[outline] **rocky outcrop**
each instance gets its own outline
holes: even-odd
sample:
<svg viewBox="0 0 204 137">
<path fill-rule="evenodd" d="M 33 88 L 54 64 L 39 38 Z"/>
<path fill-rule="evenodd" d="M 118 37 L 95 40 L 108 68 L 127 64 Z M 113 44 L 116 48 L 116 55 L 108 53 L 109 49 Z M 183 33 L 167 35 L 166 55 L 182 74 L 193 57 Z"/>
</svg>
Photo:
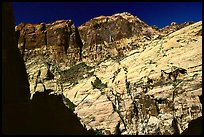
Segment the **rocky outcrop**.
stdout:
<svg viewBox="0 0 204 137">
<path fill-rule="evenodd" d="M 119 59 L 113 56 L 117 51 L 107 47 L 107 53 L 112 54 L 104 60 L 95 65 L 89 66 L 89 61 L 82 58 L 82 62 L 76 64 L 67 68 L 62 68 L 56 63 L 48 60 L 50 58 L 37 57 L 26 63 L 27 70 L 32 89 L 37 83 L 36 90 L 43 92 L 50 89 L 51 93 L 64 95 L 64 104 L 74 112 L 80 118 L 80 122 L 88 129 L 93 129 L 99 134 L 110 134 L 153 135 L 185 134 L 187 131 L 194 132 L 190 128 L 190 121 L 196 121 L 191 123 L 198 123 L 196 119 L 202 116 L 202 101 L 199 100 L 202 95 L 202 35 L 198 35 L 202 28 L 202 23 L 201 21 L 185 27 L 161 38 L 155 37 L 150 39 L 146 36 L 135 36 L 128 38 L 121 39 L 115 42 L 115 46 L 125 50 L 121 52 L 125 55 Z M 96 48 L 93 54 L 101 53 L 100 48 L 105 49 L 103 45 L 111 46 L 105 42 L 102 44 L 96 44 L 92 49 Z M 186 70 L 188 73 L 179 73 L 175 79 L 174 74 L 175 70 Z M 163 70 L 167 73 L 161 77 L 161 70 Z M 54 78 L 48 75 L 49 72 L 53 74 Z M 197 131 L 192 134 L 198 134 L 202 131 Z M 85 54 L 82 49 L 83 57 Z M 85 53 L 89 55 L 91 53 Z M 48 62 L 51 62 L 49 66 Z"/>
<path fill-rule="evenodd" d="M 150 36 L 154 34 L 159 33 L 151 27 L 149 26 L 137 17 L 127 12 L 126 12 L 115 14 L 111 16 L 101 16 L 94 18 L 79 26 L 79 31 L 83 42 L 85 47 L 87 46 L 91 46 L 91 45 L 103 43 L 104 41 L 108 43 L 111 42 L 119 40 L 123 38 L 128 38 L 133 36 L 146 35 Z"/>
<path fill-rule="evenodd" d="M 2 134 L 7 135 L 12 135 L 16 134 L 21 135 L 37 134 L 35 135 L 44 134 L 67 134 L 71 135 L 96 134 L 93 130 L 86 131 L 88 130 L 79 122 L 79 118 L 69 109 L 65 105 L 63 102 L 63 97 L 55 95 L 49 95 L 48 92 L 36 93 L 32 101 L 30 99 L 30 92 L 28 78 L 24 62 L 20 52 L 18 48 L 16 40 L 14 18 L 13 11 L 11 3 L 2 3 L 2 67 L 2 105 Z M 49 80 L 53 80 L 53 76 L 51 72 L 46 70 L 41 72 L 43 77 Z"/>
<path fill-rule="evenodd" d="M 94 18 L 81 25 L 79 28 L 75 27 L 72 20 L 59 20 L 52 23 L 30 24 L 22 23 L 16 26 L 16 35 L 18 39 L 18 46 L 25 60 L 29 60 L 36 56 L 44 56 L 53 60 L 58 63 L 62 67 L 69 67 L 81 61 L 87 62 L 90 65 L 95 65 L 109 58 L 116 58 L 120 60 L 128 55 L 127 54 L 133 50 L 138 49 L 145 49 L 146 45 L 142 44 L 146 41 L 157 39 L 161 39 L 162 37 L 171 33 L 185 26 L 192 24 L 193 23 L 189 22 L 182 24 L 176 24 L 174 21 L 171 25 L 159 30 L 153 26 L 149 26 L 141 20 L 136 16 L 131 15 L 130 13 L 124 12 L 125 13 L 120 13 L 109 16 L 102 16 Z"/>
<path fill-rule="evenodd" d="M 46 45 L 46 27 L 44 23 L 38 24 L 40 25 L 34 24 L 20 23 L 22 24 L 20 24 L 15 28 L 16 32 L 16 33 L 20 33 L 18 35 L 18 44 L 19 42 L 18 46 L 21 48 L 32 49 L 41 47 L 42 45 Z"/>
<path fill-rule="evenodd" d="M 95 65 L 109 58 L 116 58 L 120 60 L 128 55 L 127 54 L 133 50 L 138 49 L 143 49 L 147 47 L 143 43 L 150 40 L 159 39 L 175 31 L 180 29 L 193 23 L 194 22 L 186 22 L 182 24 L 177 24 L 174 22 L 169 26 L 159 29 L 153 26 L 149 26 L 141 20 L 136 16 L 134 16 L 127 12 L 123 12 L 109 16 L 100 16 L 92 19 L 83 24 L 78 28 L 74 26 L 73 20 L 58 20 L 52 23 L 30 24 L 22 23 L 16 26 L 16 34 L 18 41 L 18 46 L 25 60 L 29 60 L 36 56 L 45 56 L 46 58 L 50 58 L 56 62 L 62 67 L 69 67 L 81 61 L 87 62 L 90 65 Z M 126 43 L 119 44 L 125 40 L 123 39 L 131 39 L 126 41 Z M 135 40 L 130 40 L 133 38 Z"/>
<path fill-rule="evenodd" d="M 141 43 L 146 39 L 147 40 L 153 38 L 159 34 L 157 30 L 150 26 L 146 24 L 137 17 L 130 14 L 126 12 L 123 13 L 115 14 L 111 16 L 103 16 L 97 17 L 85 23 L 78 28 L 74 26 L 73 21 L 61 20 L 56 21 L 52 23 L 44 24 L 46 23 L 36 24 L 32 24 L 22 23 L 15 27 L 18 42 L 18 46 L 26 62 L 37 56 L 41 56 L 47 58 L 49 58 L 57 63 L 62 67 L 69 67 L 81 61 L 87 62 L 90 65 L 94 65 L 99 63 L 109 58 L 113 58 L 117 57 L 119 59 L 126 57 L 127 53 L 134 49 L 139 48 Z M 119 44 L 123 38 L 131 38 L 132 36 L 136 36 L 135 41 L 130 43 L 131 40 L 127 41 L 127 47 L 123 43 L 120 47 Z"/>
<path fill-rule="evenodd" d="M 28 60 L 31 59 L 37 55 L 39 55 L 46 56 L 59 63 L 67 64 L 68 66 L 76 63 L 76 62 L 81 60 L 81 55 L 83 44 L 81 41 L 81 39 L 77 28 L 76 28 L 71 20 L 58 20 L 58 21 L 48 24 L 43 23 L 39 24 L 30 24 L 22 23 L 17 26 L 16 25 L 15 31 L 16 29 L 16 35 L 18 39 L 18 46 L 22 53 L 24 57 L 24 60 Z"/>
<path fill-rule="evenodd" d="M 192 123 L 198 123 L 197 119 L 202 117 L 202 89 L 202 49 L 202 22 L 177 24 L 174 21 L 171 25 L 159 30 L 155 27 L 146 24 L 137 17 L 125 12 L 108 16 L 103 16 L 97 17 L 83 24 L 77 30 L 72 21 L 60 20 L 47 24 L 21 24 L 16 27 L 16 34 L 18 41 L 18 46 L 21 50 L 24 57 L 30 85 L 31 103 L 36 105 L 32 111 L 38 112 L 38 108 L 42 108 L 43 111 L 39 112 L 40 120 L 49 121 L 52 117 L 54 125 L 46 125 L 42 122 L 37 130 L 44 135 L 46 132 L 55 133 L 63 132 L 55 125 L 59 125 L 58 116 L 61 118 L 66 113 L 71 114 L 59 102 L 61 95 L 64 104 L 70 110 L 76 114 L 70 116 L 73 120 L 79 119 L 83 126 L 87 129 L 93 130 L 98 134 L 110 134 L 153 135 L 185 134 L 194 131 L 191 128 Z M 54 108 L 61 113 L 56 113 L 53 117 L 49 115 L 54 113 Z M 34 124 L 38 118 L 31 114 Z M 62 121 L 62 129 L 66 128 L 66 122 Z M 76 120 L 76 122 L 83 134 L 85 132 Z M 69 132 L 67 128 L 65 133 L 72 133 L 76 130 Z M 48 131 L 54 128 L 59 131 Z M 200 134 L 197 130 L 194 134 Z M 58 106 L 63 109 L 57 110 Z M 56 107 L 54 102 L 58 102 Z M 69 121 L 65 117 L 64 121 Z M 42 132 L 41 128 L 46 129 Z M 57 94 L 57 97 L 51 94 Z"/>
<path fill-rule="evenodd" d="M 160 134 L 165 135 L 178 133 L 181 134 L 188 126 L 189 122 L 202 116 L 202 105 L 198 97 L 202 94 L 202 67 L 201 69 L 202 59 L 201 49 L 202 45 L 202 36 L 195 36 L 202 28 L 202 22 L 198 22 L 168 35 L 160 40 L 156 39 L 152 41 L 147 41 L 143 43 L 149 45 L 141 52 L 135 52 L 139 50 L 133 50 L 132 54 L 119 61 L 113 59 L 109 59 L 99 64 L 94 70 L 94 76 L 80 80 L 77 85 L 66 88 L 66 82 L 63 83 L 63 93 L 75 106 L 75 111 L 81 119 L 81 122 L 85 124 L 89 128 L 100 129 L 103 134 L 136 134 L 140 135 L 149 134 Z M 188 74 L 180 74 L 175 82 L 168 76 L 168 80 L 164 80 L 160 77 L 162 69 L 169 73 L 178 67 L 186 69 Z"/>
<path fill-rule="evenodd" d="M 150 39 L 156 35 L 159 35 L 159 32 L 155 29 L 145 23 L 136 16 L 134 16 L 128 12 L 125 12 L 121 13 L 115 14 L 111 16 L 100 16 L 92 19 L 79 26 L 79 31 L 84 47 L 83 45 L 82 51 L 83 61 L 87 62 L 91 64 L 96 64 L 108 58 L 115 58 L 113 57 L 121 58 L 125 57 L 126 53 L 124 52 L 128 52 L 134 49 L 139 47 L 138 43 L 141 38 L 141 37 L 145 37 L 148 39 Z M 132 36 L 137 36 L 139 41 L 135 41 L 134 44 L 130 43 L 129 42 L 127 46 L 119 46 L 120 41 L 124 38 L 126 39 L 130 38 L 130 40 Z"/>
<path fill-rule="evenodd" d="M 172 22 L 170 25 L 160 29 L 159 30 L 162 34 L 163 35 L 167 35 L 176 31 L 180 29 L 190 25 L 194 23 L 196 23 L 191 21 L 189 22 L 185 22 L 181 24 L 177 24 L 176 22 Z"/>
</svg>

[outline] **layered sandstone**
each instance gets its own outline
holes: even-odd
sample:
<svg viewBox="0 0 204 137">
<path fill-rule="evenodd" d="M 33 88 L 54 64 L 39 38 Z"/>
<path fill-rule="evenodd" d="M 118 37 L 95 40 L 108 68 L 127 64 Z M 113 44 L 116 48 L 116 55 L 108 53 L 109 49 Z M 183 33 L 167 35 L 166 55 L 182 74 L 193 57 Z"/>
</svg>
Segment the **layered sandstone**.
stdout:
<svg viewBox="0 0 204 137">
<path fill-rule="evenodd" d="M 144 22 L 137 17 L 127 12 L 126 12 L 115 14 L 111 16 L 100 16 L 92 19 L 83 24 L 79 27 L 79 31 L 81 35 L 82 41 L 84 42 L 84 46 L 91 46 L 91 45 L 103 43 L 104 41 L 108 43 L 111 42 L 119 40 L 123 38 L 126 38 L 134 36 L 145 35 L 151 36 L 152 35 L 158 33 L 156 30 L 149 26 Z"/>
<path fill-rule="evenodd" d="M 29 80 L 32 94 L 39 92 L 50 91 L 50 94 L 62 94 L 65 98 L 63 103 L 79 117 L 82 124 L 88 129 L 93 129 L 100 134 L 136 134 L 140 135 L 149 134 L 165 135 L 172 134 L 180 134 L 187 131 L 188 125 L 190 122 L 202 117 L 202 102 L 199 98 L 202 94 L 202 32 L 202 22 L 197 22 L 174 32 L 162 38 L 154 37 L 150 39 L 146 36 L 135 36 L 121 39 L 115 42 L 116 47 L 125 47 L 121 51 L 124 56 L 119 59 L 115 56 L 117 51 L 109 50 L 106 53 L 112 54 L 105 60 L 101 61 L 96 65 L 89 66 L 91 61 L 81 58 L 85 62 L 80 62 L 66 69 L 62 67 L 48 58 L 44 58 L 40 56 L 36 57 L 31 61 L 26 62 L 27 71 L 29 74 Z M 177 81 L 163 80 L 160 76 L 162 71 L 171 72 L 174 67 L 185 68 L 188 74 L 179 74 Z M 95 44 L 96 49 L 95 54 L 100 53 L 98 49 L 103 44 Z M 147 78 L 152 79 L 153 83 L 149 84 Z M 108 47 L 110 44 L 104 42 Z M 198 131 L 194 134 L 201 134 Z"/>
<path fill-rule="evenodd" d="M 80 61 L 88 62 L 91 65 L 95 65 L 109 58 L 115 58 L 119 59 L 126 57 L 129 52 L 135 49 L 142 48 L 146 48 L 146 45 L 143 44 L 145 40 L 161 39 L 162 37 L 171 33 L 179 29 L 192 24 L 191 22 L 188 22 L 181 24 L 172 23 L 171 25 L 159 30 L 152 26 L 148 26 L 146 23 L 141 20 L 136 16 L 134 16 L 127 12 L 123 12 L 109 16 L 102 16 L 94 18 L 86 22 L 77 28 L 74 24 L 72 20 L 59 20 L 52 23 L 44 24 L 46 23 L 34 24 L 22 23 L 16 26 L 16 34 L 18 41 L 18 46 L 21 51 L 22 55 L 24 56 L 24 60 L 31 59 L 36 56 L 43 56 L 47 58 L 50 58 L 56 62 L 62 67 L 68 67 Z M 120 44 L 123 39 L 131 39 L 134 35 L 134 41 L 128 40 L 127 45 L 122 45 Z"/>
<path fill-rule="evenodd" d="M 136 134 L 140 135 L 149 134 L 165 135 L 172 134 L 185 134 L 188 130 L 188 124 L 191 128 L 192 123 L 197 119 L 202 117 L 202 102 L 200 98 L 202 95 L 202 29 L 202 21 L 194 23 L 187 23 L 181 24 L 171 23 L 171 25 L 159 30 L 146 24 L 137 17 L 126 12 L 112 15 L 113 16 L 103 16 L 97 17 L 83 24 L 77 30 L 72 21 L 61 20 L 46 24 L 41 23 L 40 25 L 22 24 L 16 27 L 16 34 L 19 38 L 18 43 L 24 57 L 30 85 L 31 101 L 35 98 L 36 92 L 50 92 L 47 94 L 57 94 L 63 96 L 63 101 L 67 108 L 75 113 L 83 125 L 88 129 L 94 129 L 99 134 Z M 177 80 L 165 79 L 161 78 L 161 70 L 171 73 L 175 68 L 181 68 L 186 69 L 188 74 L 179 74 Z M 200 135 L 200 131 L 195 133 Z"/>
<path fill-rule="evenodd" d="M 51 23 L 47 24 L 43 23 L 37 24 L 30 24 L 22 23 L 18 25 L 15 29 L 18 40 L 18 46 L 24 58 L 24 60 L 29 60 L 36 56 L 42 56 L 50 58 L 58 63 L 62 63 L 68 65 L 68 66 L 76 63 L 76 62 L 81 60 L 81 53 L 83 45 L 81 41 L 81 40 L 77 27 L 75 27 L 72 21 L 73 20 L 58 20 L 58 21 Z"/>
</svg>

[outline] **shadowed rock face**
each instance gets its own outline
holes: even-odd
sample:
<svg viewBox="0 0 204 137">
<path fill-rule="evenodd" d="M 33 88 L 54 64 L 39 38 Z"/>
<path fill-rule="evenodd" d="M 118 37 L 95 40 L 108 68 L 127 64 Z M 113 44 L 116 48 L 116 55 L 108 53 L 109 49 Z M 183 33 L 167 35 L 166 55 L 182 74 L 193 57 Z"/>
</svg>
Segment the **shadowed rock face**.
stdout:
<svg viewBox="0 0 204 137">
<path fill-rule="evenodd" d="M 27 79 L 27 75 L 24 63 L 18 48 L 16 44 L 15 33 L 14 28 L 15 28 L 13 12 L 12 8 L 11 3 L 2 3 L 2 43 L 3 41 L 2 48 L 2 84 L 3 88 L 2 93 L 2 129 L 3 133 L 7 134 L 10 133 L 12 134 L 21 133 L 25 130 L 28 125 L 29 120 L 27 116 L 28 114 L 27 104 L 29 100 L 29 96 L 30 92 L 29 87 L 29 83 Z"/>
<path fill-rule="evenodd" d="M 2 82 L 3 86 L 2 95 L 2 133 L 5 134 L 95 134 L 91 131 L 87 132 L 86 128 L 81 125 L 76 115 L 74 115 L 72 111 L 68 110 L 63 103 L 61 96 L 49 95 L 45 92 L 46 93 L 37 93 L 32 101 L 29 100 L 30 96 L 29 84 L 25 67 L 23 59 L 17 46 L 15 30 L 14 31 L 15 26 L 14 21 L 13 11 L 11 3 L 2 3 L 2 37 L 3 41 L 2 48 L 2 55 L 3 67 L 2 72 L 3 70 Z"/>
<path fill-rule="evenodd" d="M 35 134 L 68 134 L 81 135 L 85 134 L 86 135 L 94 134 L 94 130 L 87 131 L 81 124 L 79 120 L 75 114 L 65 106 L 62 100 L 62 96 L 60 95 L 48 95 L 48 92 L 36 92 L 31 102 L 31 108 L 32 128 L 30 133 Z"/>
<path fill-rule="evenodd" d="M 182 132 L 182 135 L 202 135 L 202 116 L 198 118 L 194 120 L 193 120 L 189 123 L 188 128 Z"/>
</svg>

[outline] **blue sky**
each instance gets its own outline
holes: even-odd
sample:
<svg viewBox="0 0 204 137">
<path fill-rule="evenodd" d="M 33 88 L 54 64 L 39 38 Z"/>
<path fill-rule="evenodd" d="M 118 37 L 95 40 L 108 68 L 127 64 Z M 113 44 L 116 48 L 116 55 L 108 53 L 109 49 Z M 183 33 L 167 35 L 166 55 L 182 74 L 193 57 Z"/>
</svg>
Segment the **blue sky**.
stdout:
<svg viewBox="0 0 204 137">
<path fill-rule="evenodd" d="M 112 15 L 116 13 L 124 12 L 128 12 L 138 17 L 142 20 L 149 25 L 156 25 L 160 28 L 164 27 L 168 25 L 172 22 L 181 23 L 188 21 L 202 21 L 202 2 L 13 2 L 14 13 L 16 22 L 16 26 L 22 22 L 30 23 L 34 24 L 35 23 L 37 24 L 43 22 L 48 23 L 53 22 L 57 20 L 63 19 L 67 20 L 72 19 L 77 27 L 89 20 L 95 17 L 103 15 L 108 16 Z"/>
</svg>

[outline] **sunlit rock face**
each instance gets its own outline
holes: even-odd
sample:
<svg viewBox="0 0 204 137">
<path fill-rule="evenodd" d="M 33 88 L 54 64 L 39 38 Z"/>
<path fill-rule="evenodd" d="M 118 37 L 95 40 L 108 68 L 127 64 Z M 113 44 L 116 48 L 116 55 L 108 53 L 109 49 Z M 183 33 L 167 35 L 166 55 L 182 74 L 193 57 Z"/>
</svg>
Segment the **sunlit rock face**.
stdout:
<svg viewBox="0 0 204 137">
<path fill-rule="evenodd" d="M 18 39 L 18 46 L 24 58 L 24 60 L 29 60 L 37 56 L 42 56 L 46 58 L 49 58 L 56 61 L 56 62 L 60 64 L 61 63 L 68 65 L 68 66 L 74 64 L 79 61 L 81 60 L 81 50 L 83 46 L 78 30 L 74 25 L 72 21 L 70 20 L 58 20 L 58 21 L 48 24 L 43 23 L 37 24 L 32 24 L 22 23 L 15 27 L 16 35 Z"/>
<path fill-rule="evenodd" d="M 162 30 L 155 27 L 149 26 L 138 18 L 128 13 L 121 13 L 110 16 L 103 16 L 97 17 L 81 25 L 78 29 L 69 21 L 60 20 L 52 23 L 46 24 L 47 38 L 47 45 L 38 48 L 30 49 L 25 49 L 25 53 L 24 57 L 30 85 L 31 101 L 35 99 L 35 95 L 46 92 L 63 96 L 63 102 L 67 108 L 76 114 L 82 124 L 86 129 L 95 130 L 96 134 L 103 134 L 107 135 L 112 134 L 145 135 L 167 135 L 192 133 L 193 134 L 200 134 L 201 132 L 191 128 L 192 123 L 198 123 L 198 127 L 202 126 L 195 120 L 202 117 L 202 86 L 202 21 L 194 23 L 188 23 L 177 29 L 175 27 L 180 25 L 172 22 L 170 27 L 166 27 Z M 64 44 L 68 42 L 69 44 L 68 49 Z M 70 40 L 66 40 L 70 35 Z"/>
<path fill-rule="evenodd" d="M 175 31 L 180 29 L 193 23 L 194 22 L 186 22 L 182 24 L 176 24 L 175 22 L 170 25 L 160 29 L 156 25 L 150 26 L 136 16 L 133 15 L 127 12 L 119 13 L 110 16 L 102 16 L 96 17 L 86 22 L 78 27 L 79 31 L 83 44 L 82 57 L 83 61 L 92 64 L 96 64 L 108 58 L 116 58 L 119 60 L 122 58 L 126 57 L 129 52 L 136 49 L 143 49 L 148 45 L 143 45 L 144 41 L 148 40 L 149 41 L 157 38 L 160 39 L 165 36 Z"/>
<path fill-rule="evenodd" d="M 176 31 L 180 29 L 190 25 L 196 22 L 191 22 L 193 21 L 189 22 L 185 22 L 180 24 L 175 23 L 177 22 L 172 22 L 170 25 L 160 29 L 159 30 L 162 34 L 167 35 Z"/>
<path fill-rule="evenodd" d="M 155 29 L 148 25 L 137 17 L 127 12 L 126 12 L 115 14 L 111 16 L 100 16 L 92 19 L 79 26 L 79 32 L 81 36 L 82 41 L 84 45 L 83 48 L 83 59 L 87 62 L 94 63 L 112 57 L 123 57 L 123 53 L 127 50 L 129 51 L 130 49 L 138 47 L 136 46 L 138 45 L 130 46 L 131 48 L 124 47 L 117 44 L 115 43 L 119 43 L 121 39 L 126 38 L 124 39 L 129 38 L 133 36 L 145 36 L 149 38 L 150 37 L 156 34 L 160 33 Z"/>
<path fill-rule="evenodd" d="M 86 46 L 103 43 L 104 41 L 109 42 L 115 41 L 119 40 L 123 38 L 126 38 L 137 35 L 137 36 L 145 34 L 145 35 L 149 35 L 149 36 L 155 33 L 159 33 L 157 31 L 153 29 L 137 17 L 127 12 L 126 12 L 115 14 L 111 16 L 100 16 L 92 19 L 83 24 L 79 27 L 79 31 L 81 35 L 82 40 L 84 41 L 84 45 Z"/>
</svg>

